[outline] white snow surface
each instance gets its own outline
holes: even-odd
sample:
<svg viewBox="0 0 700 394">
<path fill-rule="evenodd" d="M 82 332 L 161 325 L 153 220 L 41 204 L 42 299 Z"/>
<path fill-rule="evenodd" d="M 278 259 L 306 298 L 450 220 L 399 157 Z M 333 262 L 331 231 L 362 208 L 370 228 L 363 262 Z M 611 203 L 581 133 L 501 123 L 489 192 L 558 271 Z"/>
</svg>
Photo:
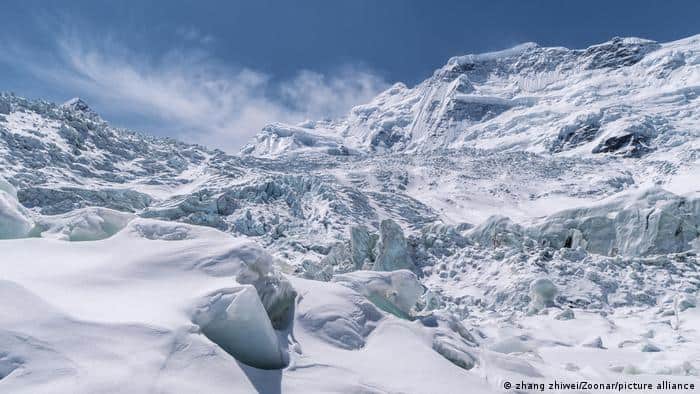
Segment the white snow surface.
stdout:
<svg viewBox="0 0 700 394">
<path fill-rule="evenodd" d="M 78 97 L 60 105 L 0 93 L 0 335 L 0 392 L 29 393 L 159 392 L 360 393 L 501 393 L 505 382 L 672 382 L 697 384 L 700 367 L 700 311 L 697 307 L 700 287 L 700 35 L 668 43 L 621 37 L 584 49 L 548 48 L 529 43 L 497 52 L 454 57 L 414 88 L 398 83 L 340 119 L 268 125 L 238 155 L 112 127 Z"/>
<path fill-rule="evenodd" d="M 379 320 L 363 349 L 349 350 L 333 346 L 296 321 L 280 344 L 292 352 L 291 366 L 284 370 L 259 370 L 238 362 L 204 335 L 193 319 L 202 300 L 211 295 L 240 285 L 236 279 L 245 265 L 253 265 L 270 257 L 261 249 L 247 241 L 210 229 L 188 225 L 183 227 L 189 237 L 181 240 L 147 239 L 139 232 L 139 225 L 162 226 L 162 233 L 174 228 L 167 223 L 137 219 L 116 235 L 106 240 L 75 243 L 46 239 L 0 240 L 3 253 L 3 271 L 0 289 L 4 301 L 0 307 L 2 364 L 9 371 L 3 374 L 0 386 L 5 392 L 21 393 L 114 392 L 269 392 L 392 392 L 401 391 L 430 392 L 435 389 L 448 393 L 466 385 L 487 392 L 487 384 L 476 375 L 462 370 L 432 351 L 428 339 L 430 332 L 418 325 L 377 312 Z M 293 286 L 301 295 L 296 307 L 307 312 L 300 319 L 315 319 L 332 312 L 338 319 L 352 319 L 347 303 L 364 302 L 363 297 L 336 284 L 293 279 Z M 399 352 L 402 360 L 388 369 L 385 364 Z M 258 297 L 251 286 L 239 293 Z M 243 341 L 253 341 L 251 334 L 244 332 Z M 260 300 L 256 312 L 265 314 Z M 240 335 L 238 330 L 228 330 L 227 335 Z"/>
</svg>

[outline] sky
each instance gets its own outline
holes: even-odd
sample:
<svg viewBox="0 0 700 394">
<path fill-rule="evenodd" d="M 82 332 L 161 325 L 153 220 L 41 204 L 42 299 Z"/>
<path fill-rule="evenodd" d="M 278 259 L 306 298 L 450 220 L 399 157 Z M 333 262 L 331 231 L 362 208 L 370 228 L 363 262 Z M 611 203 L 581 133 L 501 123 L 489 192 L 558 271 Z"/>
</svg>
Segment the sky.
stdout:
<svg viewBox="0 0 700 394">
<path fill-rule="evenodd" d="M 700 2 L 696 1 L 432 1 L 390 0 L 206 1 L 164 0 L 138 1 L 74 0 L 4 0 L 0 6 L 0 91 L 57 102 L 80 96 L 113 125 L 234 151 L 250 140 L 265 124 L 277 121 L 294 123 L 307 119 L 333 118 L 344 115 L 352 106 L 366 102 L 393 83 L 401 81 L 411 86 L 426 78 L 452 56 L 498 50 L 531 41 L 541 45 L 582 48 L 620 36 L 636 36 L 665 42 L 700 33 Z"/>
</svg>

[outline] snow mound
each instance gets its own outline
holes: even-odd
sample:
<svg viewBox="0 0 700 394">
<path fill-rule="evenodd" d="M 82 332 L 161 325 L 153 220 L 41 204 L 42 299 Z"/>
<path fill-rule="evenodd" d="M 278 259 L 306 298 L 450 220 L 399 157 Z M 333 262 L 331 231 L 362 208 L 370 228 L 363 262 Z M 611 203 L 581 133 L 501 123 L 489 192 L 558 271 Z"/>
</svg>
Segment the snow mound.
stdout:
<svg viewBox="0 0 700 394">
<path fill-rule="evenodd" d="M 189 239 L 193 237 L 190 226 L 172 222 L 166 222 L 158 220 L 146 219 L 138 219 L 129 229 L 143 238 L 151 240 L 156 240 L 175 241 Z"/>
<path fill-rule="evenodd" d="M 131 220 L 135 218 L 135 215 L 104 208 L 93 207 L 76 210 L 62 215 L 50 216 L 44 216 L 38 219 L 35 227 L 32 231 L 32 234 L 46 238 L 51 238 L 69 241 L 93 241 L 107 238 L 112 236 L 124 228 Z"/>
<path fill-rule="evenodd" d="M 11 184 L 0 182 L 0 227 L 23 239 L 3 240 L 0 272 L 11 284 L 1 283 L 0 326 L 0 391 L 19 392 L 291 392 L 410 392 L 501 391 L 503 380 L 549 382 L 555 379 L 615 381 L 622 374 L 636 374 L 640 380 L 697 380 L 700 313 L 698 162 L 700 36 L 663 44 L 635 38 L 619 38 L 584 49 L 547 48 L 529 44 L 501 52 L 455 58 L 413 88 L 398 83 L 338 120 L 271 125 L 240 155 L 112 128 L 78 99 L 62 106 L 0 93 L 0 172 Z M 41 236 L 98 242 L 61 242 L 26 235 Z M 249 346 L 263 348 L 259 360 Z"/>
<path fill-rule="evenodd" d="M 379 321 L 384 317 L 383 313 L 379 310 L 361 294 L 347 287 L 332 283 L 313 281 L 305 281 L 299 285 L 301 279 L 294 279 L 295 287 L 302 287 L 307 290 L 300 295 L 296 310 L 297 320 L 300 327 L 313 333 L 326 342 L 339 348 L 348 350 L 359 349 L 365 346 L 367 337 L 376 327 Z M 324 295 L 320 298 L 310 296 L 316 293 Z"/>
<path fill-rule="evenodd" d="M 363 295 L 380 309 L 402 318 L 412 318 L 416 311 L 416 305 L 425 291 L 424 287 L 413 272 L 406 270 L 398 270 L 390 272 L 358 271 L 334 276 L 331 281 L 345 285 Z"/>
</svg>

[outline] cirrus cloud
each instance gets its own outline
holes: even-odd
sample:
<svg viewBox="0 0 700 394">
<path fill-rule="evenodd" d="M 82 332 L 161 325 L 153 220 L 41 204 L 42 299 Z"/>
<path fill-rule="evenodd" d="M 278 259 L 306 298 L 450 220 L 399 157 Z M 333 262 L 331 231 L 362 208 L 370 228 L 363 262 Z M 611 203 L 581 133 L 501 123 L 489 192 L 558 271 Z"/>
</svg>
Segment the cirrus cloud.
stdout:
<svg viewBox="0 0 700 394">
<path fill-rule="evenodd" d="M 294 123 L 305 119 L 332 118 L 344 115 L 352 106 L 366 102 L 387 86 L 386 82 L 374 72 L 355 66 L 343 66 L 328 75 L 309 70 L 302 70 L 290 79 L 280 80 L 252 68 L 234 67 L 221 63 L 209 53 L 201 49 L 193 50 L 174 49 L 156 58 L 130 50 L 113 39 L 105 39 L 99 42 L 85 40 L 79 34 L 62 34 L 49 53 L 16 44 L 0 43 L 0 60 L 34 76 L 67 92 L 67 97 L 82 96 L 107 118 L 117 123 L 234 152 L 247 142 L 267 123 L 277 121 Z"/>
</svg>

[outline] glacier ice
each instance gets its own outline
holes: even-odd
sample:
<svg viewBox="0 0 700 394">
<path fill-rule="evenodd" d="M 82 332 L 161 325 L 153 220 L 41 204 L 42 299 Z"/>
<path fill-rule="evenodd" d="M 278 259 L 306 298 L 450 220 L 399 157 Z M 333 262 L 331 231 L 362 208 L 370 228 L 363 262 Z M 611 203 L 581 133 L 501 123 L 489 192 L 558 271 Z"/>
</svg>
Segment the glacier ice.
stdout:
<svg viewBox="0 0 700 394">
<path fill-rule="evenodd" d="M 558 291 L 557 288 L 549 278 L 539 278 L 530 283 L 530 296 L 531 298 L 530 311 L 537 312 L 547 307 L 553 306 L 555 297 Z"/>
<path fill-rule="evenodd" d="M 436 336 L 433 341 L 433 349 L 450 361 L 461 368 L 468 370 L 473 368 L 477 363 L 477 358 L 469 352 L 467 348 L 461 343 L 445 337 L 440 336 Z"/>
<path fill-rule="evenodd" d="M 174 241 L 188 239 L 192 237 L 189 226 L 171 222 L 167 222 L 149 219 L 137 219 L 130 228 L 141 237 L 151 240 L 161 240 Z"/>
<path fill-rule="evenodd" d="M 17 191 L 15 187 L 4 179 L 4 178 L 0 177 L 0 192 L 4 192 L 16 199 L 17 197 Z"/>
<path fill-rule="evenodd" d="M 375 247 L 378 239 L 377 235 L 369 231 L 368 227 L 362 226 L 355 226 L 351 228 L 351 234 L 350 238 L 352 259 L 355 269 L 359 270 L 369 266 L 375 259 Z"/>
<path fill-rule="evenodd" d="M 640 192 L 635 195 L 621 197 L 613 201 L 596 206 L 566 210 L 547 217 L 542 223 L 528 230 L 532 237 L 539 239 L 556 248 L 581 246 L 590 252 L 605 255 L 629 255 L 638 256 L 652 254 L 675 253 L 691 250 L 691 242 L 697 238 L 700 233 L 700 199 L 682 197 L 658 188 L 651 188 Z"/>
<path fill-rule="evenodd" d="M 587 347 L 600 349 L 604 349 L 603 343 L 601 337 L 598 336 L 583 343 L 582 346 Z"/>
<path fill-rule="evenodd" d="M 22 238 L 27 236 L 33 227 L 33 222 L 29 213 L 16 199 L 13 188 L 1 178 L 0 179 L 0 201 L 0 239 Z"/>
<path fill-rule="evenodd" d="M 225 290 L 211 296 L 205 305 L 200 306 L 195 312 L 193 319 L 201 328 L 202 333 L 238 360 L 256 368 L 267 369 L 275 369 L 284 368 L 288 362 L 288 352 L 280 346 L 277 335 L 254 287 L 250 285 L 244 285 L 239 287 Z"/>
<path fill-rule="evenodd" d="M 286 329 L 292 324 L 295 300 L 297 293 L 287 278 L 276 269 L 277 263 L 273 257 L 262 252 L 258 246 L 253 244 L 244 244 L 242 245 L 233 245 L 222 253 L 211 256 L 196 264 L 199 268 L 213 275 L 220 276 L 233 276 L 238 284 L 251 285 L 256 291 L 262 306 L 275 329 Z"/>
<path fill-rule="evenodd" d="M 575 314 L 572 309 L 568 308 L 565 308 L 564 310 L 559 313 L 555 316 L 555 319 L 560 320 L 570 320 L 575 318 Z"/>
<path fill-rule="evenodd" d="M 677 303 L 677 307 L 680 312 L 682 312 L 688 309 L 697 307 L 697 299 L 694 295 L 690 294 L 684 294 L 680 296 L 679 296 L 676 302 Z"/>
<path fill-rule="evenodd" d="M 381 222 L 380 231 L 380 238 L 377 247 L 378 251 L 376 260 L 372 268 L 377 271 L 391 271 L 405 269 L 414 270 L 415 266 L 409 254 L 407 242 L 404 236 L 403 231 L 397 223 L 390 219 L 386 219 Z"/>
<path fill-rule="evenodd" d="M 116 210 L 131 212 L 141 211 L 151 203 L 152 199 L 149 195 L 130 189 L 99 189 L 71 187 L 57 188 L 33 187 L 25 187 L 18 190 L 18 198 L 21 203 L 28 208 L 38 208 L 42 214 L 50 215 L 66 213 L 79 208 L 94 206 L 104 207 Z"/>
</svg>

